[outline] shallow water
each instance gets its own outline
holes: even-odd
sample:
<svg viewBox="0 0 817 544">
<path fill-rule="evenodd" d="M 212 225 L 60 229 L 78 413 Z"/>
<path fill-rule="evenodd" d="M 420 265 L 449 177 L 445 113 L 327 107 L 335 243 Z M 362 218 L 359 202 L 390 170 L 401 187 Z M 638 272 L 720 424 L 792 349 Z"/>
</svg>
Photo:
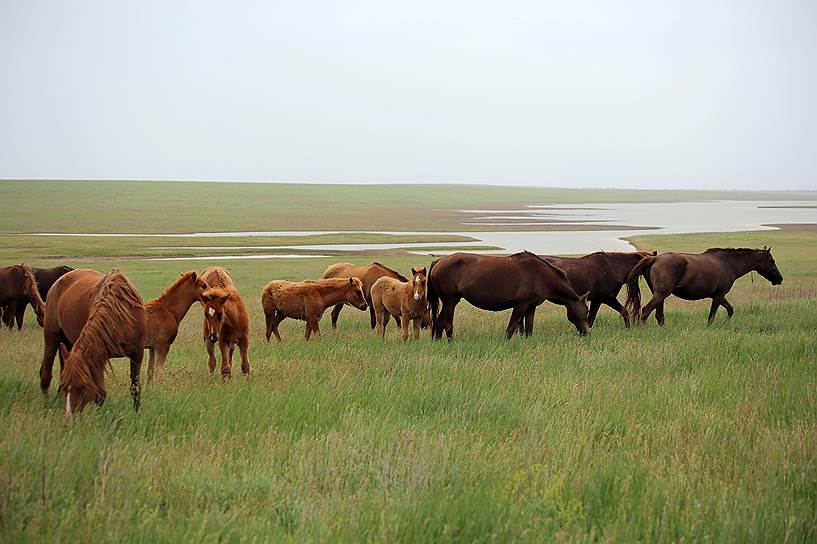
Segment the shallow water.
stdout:
<svg viewBox="0 0 817 544">
<path fill-rule="evenodd" d="M 266 246 L 270 249 L 309 251 L 353 251 L 382 250 L 429 247 L 435 249 L 411 251 L 416 254 L 443 254 L 452 252 L 441 248 L 491 245 L 502 248 L 501 253 L 525 250 L 543 254 L 581 254 L 600 250 L 611 251 L 629 251 L 635 248 L 622 238 L 642 235 L 775 230 L 765 224 L 817 223 L 817 201 L 707 201 L 697 202 L 549 205 L 532 205 L 516 210 L 458 210 L 464 214 L 463 226 L 556 225 L 566 222 L 596 225 L 633 225 L 652 228 L 620 230 L 552 231 L 543 232 L 505 231 L 481 232 L 464 231 L 456 232 L 328 231 L 267 231 L 166 234 L 80 234 L 38 233 L 42 236 L 122 236 L 175 237 L 302 236 L 332 234 L 361 233 L 409 235 L 440 234 L 468 236 L 474 238 L 474 242 L 434 242 L 327 244 Z M 174 257 L 179 260 L 318 257 L 324 255 L 312 254 L 257 254 L 252 256 Z M 162 246 L 166 249 L 210 249 L 247 250 L 251 246 Z"/>
</svg>

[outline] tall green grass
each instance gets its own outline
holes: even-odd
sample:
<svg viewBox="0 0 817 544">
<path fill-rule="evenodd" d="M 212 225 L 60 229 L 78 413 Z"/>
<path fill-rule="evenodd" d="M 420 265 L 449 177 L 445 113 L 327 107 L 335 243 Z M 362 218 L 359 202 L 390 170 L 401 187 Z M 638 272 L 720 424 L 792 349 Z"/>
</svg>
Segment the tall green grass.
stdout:
<svg viewBox="0 0 817 544">
<path fill-rule="evenodd" d="M 445 542 L 534 541 L 717 541 L 808 542 L 817 539 L 817 321 L 814 234 L 744 233 L 738 234 L 638 239 L 643 248 L 696 250 L 709 245 L 772 245 L 786 282 L 774 288 L 759 277 L 741 279 L 731 297 L 737 313 L 730 322 L 721 313 L 713 326 L 706 327 L 707 303 L 667 302 L 667 325 L 624 330 L 619 316 L 605 308 L 588 338 L 579 338 L 560 308 L 546 304 L 538 310 L 534 337 L 503 340 L 508 313 L 490 314 L 461 303 L 455 316 L 455 342 L 401 342 L 393 327 L 382 342 L 369 330 L 368 315 L 346 307 L 335 332 L 324 318 L 322 338 L 304 343 L 302 322 L 284 321 L 282 343 L 264 343 L 260 291 L 268 279 L 318 277 L 331 260 L 243 261 L 227 263 L 251 310 L 251 376 L 224 382 L 207 374 L 199 307 L 193 306 L 170 353 L 163 381 L 146 386 L 140 413 L 130 410 L 126 360 L 115 360 L 108 378 L 109 399 L 101 409 L 90 408 L 67 425 L 56 393 L 43 400 L 37 386 L 43 334 L 29 313 L 23 332 L 0 331 L 0 539 L 8 542 L 118 540 L 140 541 Z M 154 296 L 188 263 L 100 260 L 87 263 L 103 270 L 119 263 L 147 298 Z M 386 262 L 404 271 L 422 258 L 396 257 Z"/>
</svg>

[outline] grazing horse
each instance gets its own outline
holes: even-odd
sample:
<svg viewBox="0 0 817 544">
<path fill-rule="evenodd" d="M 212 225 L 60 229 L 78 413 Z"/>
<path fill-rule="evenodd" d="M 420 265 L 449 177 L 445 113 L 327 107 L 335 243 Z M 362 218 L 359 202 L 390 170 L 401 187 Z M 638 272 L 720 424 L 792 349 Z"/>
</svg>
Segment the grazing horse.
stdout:
<svg viewBox="0 0 817 544">
<path fill-rule="evenodd" d="M 101 405 L 106 397 L 104 371 L 109 358 L 128 357 L 130 361 L 131 393 L 135 410 L 139 409 L 141 394 L 139 377 L 144 350 L 145 312 L 141 298 L 129 280 L 116 268 L 107 275 L 88 269 L 78 269 L 64 275 L 52 285 L 46 305 L 44 328 L 44 353 L 40 374 L 42 392 L 46 394 L 50 384 L 55 353 L 59 352 L 61 364 L 60 389 L 66 396 L 66 411 L 68 415 L 81 410 L 91 401 Z"/>
<path fill-rule="evenodd" d="M 592 327 L 601 305 L 606 304 L 620 314 L 626 327 L 631 326 L 628 312 L 617 299 L 620 290 L 626 282 L 628 287 L 628 296 L 632 298 L 634 304 L 640 305 L 640 299 L 638 295 L 638 277 L 636 276 L 627 282 L 629 273 L 643 258 L 656 255 L 656 252 L 634 252 L 630 253 L 612 252 L 597 252 L 582 257 L 574 258 L 568 257 L 540 256 L 545 260 L 564 271 L 576 293 L 589 293 L 590 308 L 588 318 L 588 325 Z"/>
<path fill-rule="evenodd" d="M 19 265 L 14 265 L 0 269 L 0 308 L 3 308 L 3 322 L 11 329 L 19 307 L 25 308 L 25 304 L 30 302 L 36 313 L 38 324 L 43 325 L 44 303 L 40 295 L 35 277 L 32 268 L 23 262 Z M 22 326 L 22 316 L 18 321 L 18 331 Z"/>
<path fill-rule="evenodd" d="M 711 248 L 700 254 L 666 253 L 656 256 L 648 256 L 641 260 L 630 273 L 628 282 L 642 274 L 653 293 L 651 300 L 644 306 L 640 316 L 641 322 L 645 322 L 652 311 L 656 310 L 656 319 L 660 326 L 664 324 L 664 300 L 672 294 L 686 300 L 712 299 L 708 320 L 708 324 L 712 323 L 719 306 L 724 306 L 730 319 L 735 311 L 725 297 L 737 279 L 751 271 L 756 271 L 773 285 L 782 284 L 783 278 L 776 265 L 770 249 L 726 248 Z M 634 310 L 633 319 L 638 319 L 638 315 Z M 632 304 L 628 296 L 628 308 Z"/>
<path fill-rule="evenodd" d="M 354 277 L 291 282 L 282 280 L 273 280 L 266 285 L 262 292 L 262 304 L 266 320 L 266 338 L 269 342 L 272 333 L 281 342 L 278 326 L 284 319 L 291 318 L 306 321 L 304 338 L 308 340 L 313 332 L 320 336 L 319 321 L 327 307 L 347 303 L 365 311 L 367 302 L 364 294 L 362 280 Z"/>
<path fill-rule="evenodd" d="M 324 279 L 335 278 L 343 278 L 354 277 L 360 279 L 362 283 L 362 287 L 365 299 L 370 310 L 370 320 L 371 328 L 374 329 L 376 325 L 376 317 L 375 312 L 372 306 L 371 289 L 375 282 L 382 277 L 387 277 L 396 279 L 402 282 L 408 281 L 406 277 L 378 262 L 374 262 L 366 266 L 359 266 L 346 262 L 341 262 L 330 266 L 325 272 L 323 277 Z M 334 306 L 331 315 L 331 320 L 332 328 L 336 328 L 338 317 L 344 305 L 341 303 Z M 395 315 L 395 320 L 400 324 L 399 317 Z"/>
<path fill-rule="evenodd" d="M 149 351 L 148 372 L 148 382 L 153 380 L 157 367 L 159 376 L 163 375 L 166 358 L 170 348 L 176 337 L 180 324 L 195 301 L 202 301 L 201 294 L 208 289 L 208 284 L 198 276 L 195 270 L 181 274 L 179 278 L 156 298 L 145 304 L 146 318 L 146 327 L 144 345 Z"/>
<path fill-rule="evenodd" d="M 578 296 L 563 271 L 532 253 L 525 251 L 510 256 L 502 257 L 463 253 L 456 253 L 431 262 L 428 286 L 428 297 L 431 308 L 433 338 L 440 339 L 444 330 L 449 340 L 453 339 L 453 319 L 455 307 L 463 298 L 478 308 L 491 311 L 513 310 L 506 332 L 509 340 L 524 317 L 525 336 L 531 335 L 536 307 L 546 300 L 566 307 L 568 318 L 582 335 L 586 335 L 589 329 L 587 319 L 588 311 L 586 303 L 588 295 Z M 437 314 L 438 301 L 442 301 L 442 310 Z"/>
<path fill-rule="evenodd" d="M 412 269 L 412 280 L 408 282 L 402 282 L 396 279 L 388 277 L 380 277 L 371 288 L 371 296 L 377 320 L 377 332 L 381 337 L 385 337 L 385 329 L 388 323 L 390 315 L 400 316 L 402 329 L 402 341 L 406 341 L 409 335 L 408 331 L 409 321 L 413 321 L 413 337 L 415 341 L 419 339 L 421 324 L 428 313 L 427 286 L 427 280 L 426 268 Z"/>
<path fill-rule="evenodd" d="M 208 351 L 208 365 L 211 375 L 214 371 L 216 364 L 214 349 L 216 341 L 218 341 L 222 359 L 221 372 L 222 378 L 226 379 L 231 377 L 232 360 L 235 348 L 238 344 L 242 361 L 241 368 L 244 374 L 250 374 L 250 362 L 248 357 L 249 337 L 249 314 L 247 306 L 237 289 L 231 286 L 226 287 L 211 287 L 201 294 L 204 307 L 204 317 L 205 339 Z"/>
<path fill-rule="evenodd" d="M 41 300 L 46 301 L 48 290 L 59 277 L 74 269 L 68 266 L 60 266 L 46 269 L 36 268 L 32 268 L 33 273 Z M 3 312 L 4 316 L 3 321 L 10 329 L 14 321 L 16 320 L 18 330 L 22 329 L 26 308 L 30 301 L 30 297 L 23 297 L 23 298 L 13 301 L 3 308 Z M 36 306 L 32 302 L 32 307 L 36 310 Z"/>
</svg>

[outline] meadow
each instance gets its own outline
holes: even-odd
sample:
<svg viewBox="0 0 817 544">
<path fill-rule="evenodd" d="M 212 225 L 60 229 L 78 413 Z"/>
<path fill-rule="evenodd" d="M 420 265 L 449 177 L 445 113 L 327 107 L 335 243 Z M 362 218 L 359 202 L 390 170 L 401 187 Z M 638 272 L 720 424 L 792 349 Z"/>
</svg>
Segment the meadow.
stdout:
<svg viewBox="0 0 817 544">
<path fill-rule="evenodd" d="M 806 230 L 640 237 L 632 240 L 640 249 L 699 251 L 711 246 L 771 246 L 785 283 L 775 288 L 755 274 L 739 280 L 729 298 L 737 313 L 728 322 L 722 309 L 712 327 L 706 327 L 707 302 L 668 301 L 665 328 L 654 323 L 624 331 L 620 318 L 605 307 L 588 337 L 579 337 L 559 306 L 541 305 L 532 338 L 503 339 L 509 313 L 485 313 L 461 302 L 455 318 L 455 342 L 401 342 L 393 324 L 381 342 L 368 327 L 368 313 L 345 308 L 335 331 L 324 317 L 321 339 L 304 342 L 302 322 L 282 323 L 283 343 L 266 343 L 259 293 L 267 280 L 319 277 L 328 265 L 339 260 L 368 264 L 371 254 L 314 259 L 219 261 L 229 268 L 251 311 L 250 376 L 235 375 L 228 383 L 208 374 L 198 306 L 192 307 L 169 354 L 165 378 L 145 387 L 141 412 L 131 410 L 126 360 L 113 360 L 106 403 L 65 423 L 63 404 L 54 391 L 44 400 L 37 385 L 43 335 L 29 310 L 23 331 L 0 330 L 0 541 L 289 541 L 293 542 L 690 541 L 808 542 L 817 539 L 817 232 Z M 415 228 L 438 217 L 421 198 L 415 215 L 401 224 L 392 207 L 412 193 L 407 187 L 377 189 L 369 201 L 360 188 L 341 188 L 345 207 L 328 197 L 321 213 L 310 212 L 307 200 L 286 201 L 281 188 L 259 185 L 221 186 L 241 196 L 241 210 L 225 209 L 202 197 L 218 184 L 87 184 L 68 197 L 62 184 L 32 184 L 23 194 L 15 184 L 0 183 L 0 194 L 14 199 L 16 211 L 2 218 L 2 266 L 25 260 L 34 266 L 121 267 L 148 301 L 183 271 L 205 266 L 204 262 L 153 261 L 141 254 L 145 239 L 31 238 L 12 233 L 53 231 L 138 232 L 355 228 L 367 221 L 365 206 L 387 201 L 391 213 L 380 211 L 367 219 L 390 221 L 391 228 Z M 437 206 L 518 205 L 527 190 L 470 190 Z M 638 194 L 538 192 L 537 202 L 632 201 Z M 404 272 L 431 259 L 399 253 L 375 258 Z M 665 198 L 704 198 L 706 194 L 680 193 Z M 154 199 L 157 207 L 135 209 Z"/>
</svg>

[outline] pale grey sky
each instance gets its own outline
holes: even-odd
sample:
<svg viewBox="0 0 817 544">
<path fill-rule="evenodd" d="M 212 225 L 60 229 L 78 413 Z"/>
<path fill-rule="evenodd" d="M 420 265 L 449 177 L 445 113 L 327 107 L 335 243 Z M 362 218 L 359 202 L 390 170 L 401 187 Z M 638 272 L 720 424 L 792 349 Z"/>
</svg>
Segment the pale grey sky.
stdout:
<svg viewBox="0 0 817 544">
<path fill-rule="evenodd" d="M 579 187 L 817 189 L 817 2 L 788 0 L 563 2 L 531 1 L 337 1 L 231 2 L 0 0 L 0 178 L 174 179 L 339 182 L 450 182 Z"/>
</svg>

